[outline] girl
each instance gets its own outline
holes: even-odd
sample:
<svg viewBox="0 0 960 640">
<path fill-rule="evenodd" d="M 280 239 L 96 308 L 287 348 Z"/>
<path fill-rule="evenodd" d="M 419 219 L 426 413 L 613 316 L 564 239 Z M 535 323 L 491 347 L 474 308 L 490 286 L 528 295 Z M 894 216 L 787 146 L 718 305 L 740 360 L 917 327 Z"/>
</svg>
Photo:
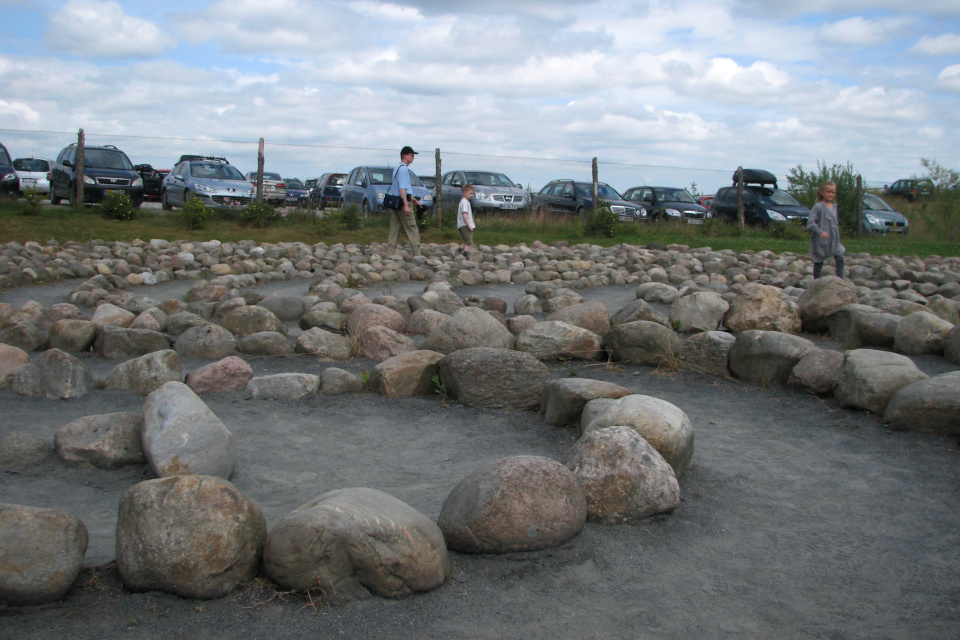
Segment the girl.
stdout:
<svg viewBox="0 0 960 640">
<path fill-rule="evenodd" d="M 836 264 L 836 275 L 842 279 L 844 275 L 844 261 L 843 256 L 845 249 L 839 242 L 839 224 L 837 208 L 835 201 L 837 192 L 836 185 L 830 181 L 819 185 L 817 200 L 808 219 L 807 228 L 811 233 L 810 251 L 814 264 L 813 274 L 815 279 L 819 278 L 823 266 L 823 262 L 826 258 L 833 257 Z"/>
</svg>

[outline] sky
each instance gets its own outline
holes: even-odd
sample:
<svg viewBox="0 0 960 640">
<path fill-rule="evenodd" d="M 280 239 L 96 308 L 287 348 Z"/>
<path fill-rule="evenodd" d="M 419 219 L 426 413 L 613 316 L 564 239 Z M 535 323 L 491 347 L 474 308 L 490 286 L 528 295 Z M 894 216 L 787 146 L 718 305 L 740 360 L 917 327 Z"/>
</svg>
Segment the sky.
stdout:
<svg viewBox="0 0 960 640">
<path fill-rule="evenodd" d="M 869 181 L 880 183 L 922 174 L 921 157 L 960 170 L 960 1 L 951 0 L 653 0 L 637 2 L 622 0 L 399 0 L 395 2 L 273 0 L 0 0 L 0 129 L 224 140 L 381 149 L 413 145 L 417 150 L 588 161 L 732 171 L 738 166 L 764 168 L 783 176 L 791 167 L 849 163 Z"/>
</svg>

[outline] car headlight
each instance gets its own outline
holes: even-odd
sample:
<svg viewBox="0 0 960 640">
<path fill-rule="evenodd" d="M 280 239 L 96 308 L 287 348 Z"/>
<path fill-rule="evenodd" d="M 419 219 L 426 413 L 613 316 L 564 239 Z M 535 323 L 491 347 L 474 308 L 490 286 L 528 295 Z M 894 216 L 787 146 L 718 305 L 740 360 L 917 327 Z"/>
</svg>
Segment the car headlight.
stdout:
<svg viewBox="0 0 960 640">
<path fill-rule="evenodd" d="M 870 224 L 877 225 L 882 225 L 881 221 L 877 216 L 868 213 L 864 215 L 866 219 Z"/>
<path fill-rule="evenodd" d="M 384 199 L 385 193 L 383 192 L 379 192 L 378 190 L 377 195 L 377 199 L 378 203 L 382 204 Z"/>
<path fill-rule="evenodd" d="M 424 195 L 426 196 L 421 197 L 420 201 L 422 205 L 429 206 L 432 204 L 433 200 L 432 196 L 428 195 Z"/>
<path fill-rule="evenodd" d="M 196 190 L 207 193 L 211 193 L 216 190 L 210 187 L 210 186 L 198 183 L 194 183 Z"/>
<path fill-rule="evenodd" d="M 624 214 L 626 212 L 626 208 L 624 206 L 618 205 L 611 205 L 610 208 L 612 213 L 620 215 Z"/>
<path fill-rule="evenodd" d="M 474 197 L 480 201 L 489 202 L 493 200 L 492 195 L 488 193 L 484 193 L 476 192 Z"/>
<path fill-rule="evenodd" d="M 143 181 L 141 177 L 136 177 L 131 184 L 131 186 L 136 187 L 142 187 L 143 185 Z"/>
<path fill-rule="evenodd" d="M 681 212 L 677 209 L 670 208 L 666 208 L 665 210 L 664 208 L 664 212 L 667 216 L 674 217 L 681 217 Z"/>
<path fill-rule="evenodd" d="M 87 175 L 83 175 L 84 183 L 86 184 L 96 184 L 95 179 Z"/>
<path fill-rule="evenodd" d="M 18 177 L 16 173 L 11 173 L 4 175 L 0 181 L 5 182 L 13 181 L 18 179 Z"/>
<path fill-rule="evenodd" d="M 772 221 L 786 221 L 786 218 L 780 213 L 776 211 L 771 210 L 767 210 L 767 214 Z"/>
</svg>

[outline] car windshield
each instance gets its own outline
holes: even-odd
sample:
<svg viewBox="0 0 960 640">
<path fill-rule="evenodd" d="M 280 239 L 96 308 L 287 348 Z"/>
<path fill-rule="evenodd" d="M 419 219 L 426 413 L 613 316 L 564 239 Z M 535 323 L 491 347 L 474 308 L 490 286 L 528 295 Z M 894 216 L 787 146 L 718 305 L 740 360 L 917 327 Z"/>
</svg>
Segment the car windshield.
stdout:
<svg viewBox="0 0 960 640">
<path fill-rule="evenodd" d="M 226 180 L 246 180 L 243 176 L 237 169 L 232 166 L 218 163 L 195 163 L 191 165 L 191 174 L 194 178 Z"/>
<path fill-rule="evenodd" d="M 49 165 L 48 161 L 40 159 L 18 159 L 13 162 L 14 169 L 27 172 L 45 172 L 49 171 Z"/>
<path fill-rule="evenodd" d="M 622 199 L 619 193 L 610 186 L 603 184 L 598 184 L 598 195 L 601 200 L 618 200 Z M 587 199 L 592 199 L 592 184 L 586 183 L 577 183 L 576 187 L 579 197 Z"/>
<path fill-rule="evenodd" d="M 758 195 L 765 206 L 779 206 L 802 207 L 801 203 L 788 193 L 780 189 L 775 189 L 767 187 L 750 187 L 753 192 Z"/>
<path fill-rule="evenodd" d="M 132 165 L 125 154 L 117 150 L 109 149 L 85 149 L 84 162 L 85 167 L 92 168 L 123 170 L 133 170 Z"/>
<path fill-rule="evenodd" d="M 661 202 L 673 202 L 697 204 L 697 202 L 689 192 L 684 189 L 662 188 L 654 189 L 657 200 Z"/>
<path fill-rule="evenodd" d="M 887 203 L 877 196 L 870 194 L 864 194 L 863 206 L 865 210 L 882 211 L 894 211 Z"/>
<path fill-rule="evenodd" d="M 465 172 L 464 176 L 468 184 L 476 186 L 514 187 L 515 185 L 508 177 L 500 173 L 484 172 Z"/>
<path fill-rule="evenodd" d="M 329 179 L 327 183 L 329 185 L 338 186 L 342 186 L 345 180 L 346 175 L 342 174 L 340 175 L 334 176 Z"/>
<path fill-rule="evenodd" d="M 0 147 L 0 165 L 10 165 L 11 163 L 10 157 L 7 152 L 5 148 Z"/>
<path fill-rule="evenodd" d="M 297 189 L 301 190 L 304 189 L 304 184 L 298 179 L 286 179 L 285 182 L 289 190 L 290 189 Z"/>
<path fill-rule="evenodd" d="M 392 169 L 388 168 L 370 168 L 369 171 L 370 182 L 374 185 L 388 185 L 392 184 Z M 411 180 L 413 176 L 411 172 Z"/>
<path fill-rule="evenodd" d="M 276 173 L 271 173 L 263 172 L 263 180 L 268 180 L 280 182 L 282 181 L 280 174 Z"/>
</svg>

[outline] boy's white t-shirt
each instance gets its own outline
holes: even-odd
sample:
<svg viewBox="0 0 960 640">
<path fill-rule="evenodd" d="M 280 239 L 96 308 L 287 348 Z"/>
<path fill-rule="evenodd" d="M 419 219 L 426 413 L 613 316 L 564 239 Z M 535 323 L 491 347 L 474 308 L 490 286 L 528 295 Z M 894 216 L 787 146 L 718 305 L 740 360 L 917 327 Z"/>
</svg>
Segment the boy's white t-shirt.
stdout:
<svg viewBox="0 0 960 640">
<path fill-rule="evenodd" d="M 470 200 L 465 197 L 461 199 L 458 210 L 457 218 L 458 222 L 457 227 L 458 229 L 465 226 L 468 226 L 468 223 L 464 219 L 464 212 L 466 212 L 466 217 L 469 221 L 469 227 L 471 229 L 475 228 L 475 225 L 472 213 L 472 206 Z"/>
</svg>

